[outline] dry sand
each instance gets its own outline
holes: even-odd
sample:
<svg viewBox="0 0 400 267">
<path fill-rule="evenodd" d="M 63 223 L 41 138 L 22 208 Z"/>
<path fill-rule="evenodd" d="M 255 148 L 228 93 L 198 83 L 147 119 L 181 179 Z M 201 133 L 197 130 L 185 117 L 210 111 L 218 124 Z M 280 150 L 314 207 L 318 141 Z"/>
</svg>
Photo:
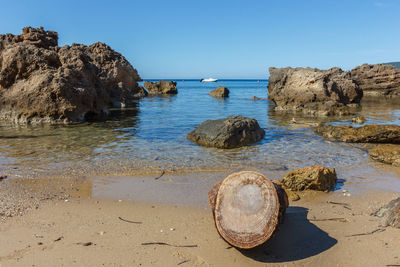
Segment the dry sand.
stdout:
<svg viewBox="0 0 400 267">
<path fill-rule="evenodd" d="M 399 194 L 387 192 L 370 192 L 345 196 L 339 191 L 328 193 L 307 193 L 298 201 L 291 203 L 278 233 L 264 245 L 252 250 L 244 251 L 233 248 L 220 238 L 215 228 L 211 212 L 208 207 L 190 207 L 182 205 L 152 203 L 113 199 L 98 196 L 93 198 L 93 183 L 82 183 L 78 185 L 68 182 L 68 187 L 63 182 L 54 187 L 54 196 L 43 201 L 43 190 L 38 190 L 40 184 L 30 182 L 29 196 L 39 200 L 41 205 L 37 205 L 24 215 L 8 218 L 0 224 L 0 266 L 392 266 L 400 264 L 400 230 L 389 227 L 381 228 L 379 219 L 369 214 Z M 368 233 L 378 229 L 385 229 L 371 234 L 355 236 L 350 235 Z M 150 242 L 163 242 L 159 244 L 143 245 Z M 349 205 L 333 204 L 327 202 L 347 203 Z M 19 183 L 11 180 L 3 183 Z M 133 223 L 121 220 L 122 219 L 141 223 Z M 201 203 L 206 203 L 206 196 Z"/>
</svg>

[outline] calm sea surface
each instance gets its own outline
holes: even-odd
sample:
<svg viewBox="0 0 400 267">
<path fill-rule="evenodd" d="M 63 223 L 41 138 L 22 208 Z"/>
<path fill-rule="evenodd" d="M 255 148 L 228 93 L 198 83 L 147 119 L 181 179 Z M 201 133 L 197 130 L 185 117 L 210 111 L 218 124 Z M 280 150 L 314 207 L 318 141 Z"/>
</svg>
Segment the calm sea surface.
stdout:
<svg viewBox="0 0 400 267">
<path fill-rule="evenodd" d="M 326 141 L 314 134 L 311 126 L 322 120 L 311 117 L 303 117 L 299 115 L 275 113 L 272 109 L 272 103 L 267 100 L 252 100 L 251 97 L 267 98 L 267 81 L 247 80 L 228 80 L 215 83 L 201 83 L 197 81 L 178 81 L 178 95 L 170 97 L 150 97 L 138 101 L 136 107 L 122 110 L 112 110 L 110 118 L 106 122 L 87 123 L 65 126 L 16 126 L 4 124 L 0 125 L 0 167 L 5 174 L 24 177 L 59 174 L 96 175 L 102 174 L 119 175 L 131 174 L 137 171 L 176 170 L 240 170 L 247 169 L 258 170 L 278 175 L 294 168 L 318 164 L 334 167 L 355 179 L 365 174 L 389 177 L 390 173 L 382 172 L 381 165 L 370 161 L 366 150 L 360 147 L 342 143 Z M 223 118 L 230 115 L 241 115 L 255 118 L 266 132 L 263 140 L 251 146 L 228 150 L 201 147 L 187 140 L 185 135 L 205 120 Z M 367 123 L 399 123 L 400 110 L 396 103 L 380 102 L 365 102 L 360 113 L 367 117 Z M 230 97 L 224 100 L 212 98 L 207 93 L 221 84 L 230 89 Z M 351 124 L 351 117 L 329 118 L 332 123 Z M 294 117 L 297 123 L 291 123 Z"/>
</svg>

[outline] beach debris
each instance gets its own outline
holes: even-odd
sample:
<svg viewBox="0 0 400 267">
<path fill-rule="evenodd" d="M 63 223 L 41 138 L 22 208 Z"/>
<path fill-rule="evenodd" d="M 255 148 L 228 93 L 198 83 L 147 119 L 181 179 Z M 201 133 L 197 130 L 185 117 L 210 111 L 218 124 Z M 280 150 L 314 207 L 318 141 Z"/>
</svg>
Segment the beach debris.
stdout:
<svg viewBox="0 0 400 267">
<path fill-rule="evenodd" d="M 36 234 L 32 235 L 36 238 L 44 238 L 44 236 Z"/>
<path fill-rule="evenodd" d="M 161 228 L 160 233 L 163 233 L 163 229 L 162 230 Z"/>
<path fill-rule="evenodd" d="M 337 178 L 336 172 L 334 168 L 329 168 L 324 166 L 318 165 L 307 167 L 294 170 L 286 175 L 281 181 L 284 188 L 289 189 L 294 191 L 311 190 L 316 190 L 321 191 L 332 190 L 336 184 Z"/>
<path fill-rule="evenodd" d="M 327 201 L 327 203 L 336 205 L 340 205 L 349 210 L 351 210 L 351 208 L 350 208 L 348 203 L 343 203 L 331 201 Z"/>
<path fill-rule="evenodd" d="M 187 136 L 189 140 L 203 146 L 229 149 L 248 145 L 259 141 L 265 136 L 265 131 L 261 128 L 256 120 L 251 118 L 240 116 L 231 116 L 221 119 L 204 121 L 194 130 L 190 132 Z"/>
<path fill-rule="evenodd" d="M 255 247 L 267 241 L 277 230 L 278 225 L 282 222 L 285 211 L 289 203 L 286 193 L 281 186 L 279 182 L 273 182 L 260 173 L 249 171 L 244 171 L 231 174 L 222 181 L 213 186 L 208 195 L 208 201 L 214 215 L 215 224 L 221 237 L 231 245 L 239 248 L 248 249 Z"/>
<path fill-rule="evenodd" d="M 0 181 L 6 179 L 8 177 L 5 175 L 0 175 Z"/>
<path fill-rule="evenodd" d="M 382 218 L 382 225 L 385 226 L 391 226 L 396 228 L 400 228 L 400 197 L 391 201 L 386 205 L 375 212 L 372 215 Z"/>
<path fill-rule="evenodd" d="M 164 169 L 161 174 L 153 179 L 157 180 L 160 179 L 165 173 Z"/>
<path fill-rule="evenodd" d="M 175 231 L 175 228 L 170 228 L 170 231 Z"/>
<path fill-rule="evenodd" d="M 191 261 L 189 260 L 184 260 L 180 262 L 176 265 L 180 265 Z"/>
<path fill-rule="evenodd" d="M 376 233 L 382 232 L 386 230 L 385 228 L 378 228 L 374 230 L 369 232 L 364 233 L 354 234 L 346 236 L 347 237 L 353 237 L 357 236 L 370 235 Z"/>
<path fill-rule="evenodd" d="M 135 224 L 142 224 L 142 222 L 137 221 L 133 221 L 125 219 L 121 217 L 118 217 L 118 219 L 120 219 L 122 221 Z"/>
<path fill-rule="evenodd" d="M 96 245 L 92 242 L 80 242 L 76 243 L 78 245 L 87 246 Z"/>
<path fill-rule="evenodd" d="M 219 87 L 215 89 L 210 92 L 209 93 L 210 96 L 217 98 L 224 98 L 229 97 L 229 93 L 230 93 L 228 88 L 223 86 L 219 86 Z"/>
<path fill-rule="evenodd" d="M 53 241 L 56 242 L 57 242 L 63 239 L 65 237 L 61 236 L 59 237 L 58 238 Z"/>
<path fill-rule="evenodd" d="M 103 235 L 107 232 L 103 231 L 98 232 L 99 235 Z"/>
<path fill-rule="evenodd" d="M 43 245 L 43 242 L 39 242 L 37 243 L 39 246 Z"/>
<path fill-rule="evenodd" d="M 145 246 L 150 245 L 157 245 L 168 246 L 177 247 L 194 248 L 199 246 L 197 245 L 175 245 L 163 242 L 144 242 L 146 243 L 142 243 L 140 244 Z"/>
<path fill-rule="evenodd" d="M 326 218 L 320 219 L 312 218 L 314 219 L 309 219 L 309 221 L 332 221 L 345 222 L 349 222 L 349 220 L 345 218 L 339 217 L 341 218 Z"/>
</svg>

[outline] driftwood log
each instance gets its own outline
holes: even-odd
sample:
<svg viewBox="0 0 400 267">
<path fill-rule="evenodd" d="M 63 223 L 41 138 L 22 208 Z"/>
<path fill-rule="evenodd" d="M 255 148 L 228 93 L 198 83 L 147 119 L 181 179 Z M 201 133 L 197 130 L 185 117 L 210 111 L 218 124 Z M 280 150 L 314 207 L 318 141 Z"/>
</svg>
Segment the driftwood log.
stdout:
<svg viewBox="0 0 400 267">
<path fill-rule="evenodd" d="M 286 193 L 278 182 L 273 182 L 260 173 L 249 171 L 234 173 L 225 178 L 222 182 L 215 184 L 209 192 L 208 197 L 208 201 L 214 215 L 215 224 L 220 235 L 230 244 L 238 248 L 249 249 L 262 244 L 268 240 L 275 232 L 282 221 L 286 209 L 289 203 Z"/>
</svg>

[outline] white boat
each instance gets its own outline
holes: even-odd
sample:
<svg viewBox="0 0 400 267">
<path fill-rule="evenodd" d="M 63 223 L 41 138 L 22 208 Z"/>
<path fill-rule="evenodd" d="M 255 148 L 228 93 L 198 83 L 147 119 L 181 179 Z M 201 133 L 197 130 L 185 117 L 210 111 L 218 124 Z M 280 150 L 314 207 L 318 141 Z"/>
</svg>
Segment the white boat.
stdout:
<svg viewBox="0 0 400 267">
<path fill-rule="evenodd" d="M 211 78 L 205 78 L 204 80 L 204 78 L 199 81 L 204 82 L 217 82 L 218 80 L 219 79 Z"/>
</svg>

